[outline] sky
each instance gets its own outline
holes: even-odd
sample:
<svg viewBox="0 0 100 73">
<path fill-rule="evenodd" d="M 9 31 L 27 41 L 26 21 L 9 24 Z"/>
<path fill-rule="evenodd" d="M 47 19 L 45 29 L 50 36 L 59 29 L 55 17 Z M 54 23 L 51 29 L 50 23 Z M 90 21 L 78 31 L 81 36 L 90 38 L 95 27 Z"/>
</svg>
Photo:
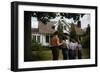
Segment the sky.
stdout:
<svg viewBox="0 0 100 73">
<path fill-rule="evenodd" d="M 36 17 L 31 17 L 31 27 L 34 28 L 38 28 L 38 21 Z"/>
<path fill-rule="evenodd" d="M 80 19 L 81 23 L 81 27 L 82 29 L 86 28 L 89 23 L 90 25 L 90 19 L 91 21 L 90 17 L 91 19 L 90 14 L 86 14 L 81 18 Z M 36 17 L 31 17 L 31 27 L 34 28 L 38 28 L 38 21 Z M 73 18 L 70 19 L 64 18 L 66 21 L 67 22 L 69 23 L 74 22 Z M 61 18 L 60 17 L 56 17 L 56 18 L 50 20 L 53 21 L 57 21 Z"/>
<path fill-rule="evenodd" d="M 88 24 L 90 24 L 91 19 L 90 14 L 86 14 L 88 15 L 84 15 L 83 18 L 79 19 L 81 20 L 81 25 L 84 30 L 85 26 L 86 28 Z"/>
</svg>

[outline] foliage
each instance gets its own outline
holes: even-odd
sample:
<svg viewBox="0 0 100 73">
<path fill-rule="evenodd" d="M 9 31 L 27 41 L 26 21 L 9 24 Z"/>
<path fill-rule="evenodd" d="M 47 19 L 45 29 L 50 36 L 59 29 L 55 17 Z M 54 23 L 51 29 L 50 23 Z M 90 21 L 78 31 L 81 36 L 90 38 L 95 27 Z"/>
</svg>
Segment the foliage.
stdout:
<svg viewBox="0 0 100 73">
<path fill-rule="evenodd" d="M 73 21 L 78 21 L 80 19 L 80 15 L 82 18 L 84 15 L 85 14 L 73 13 L 60 13 L 60 16 L 70 19 L 73 18 L 75 20 Z"/>
<path fill-rule="evenodd" d="M 88 23 L 88 26 L 86 30 L 86 34 L 90 35 L 90 25 Z"/>
<path fill-rule="evenodd" d="M 88 48 L 90 48 L 90 27 L 88 23 L 88 27 L 87 27 L 85 36 L 82 41 L 83 47 Z"/>
<path fill-rule="evenodd" d="M 77 27 L 81 28 L 81 21 L 78 21 L 77 23 Z"/>
<path fill-rule="evenodd" d="M 42 49 L 42 45 L 36 41 L 35 40 L 34 38 L 32 41 L 32 50 L 42 50 L 41 47 Z"/>
<path fill-rule="evenodd" d="M 37 17 L 37 19 L 45 24 L 50 21 L 49 20 L 49 19 L 54 18 L 56 17 L 56 13 L 48 12 L 33 12 L 33 16 L 36 17 Z"/>
<path fill-rule="evenodd" d="M 33 15 L 31 16 L 38 17 L 36 18 L 45 24 L 48 22 L 49 22 L 49 20 L 54 18 L 58 16 L 57 13 L 51 12 L 33 12 Z M 76 21 L 80 19 L 80 15 L 82 18 L 84 15 L 85 14 L 73 13 L 58 13 L 61 15 L 58 15 L 69 19 L 71 18 L 75 19 L 73 20 Z"/>
<path fill-rule="evenodd" d="M 32 56 L 34 61 L 37 60 L 35 61 L 42 60 L 50 60 L 51 58 L 51 54 L 50 56 L 49 52 L 44 52 L 47 51 L 51 50 L 47 47 L 45 46 L 41 46 L 43 45 L 33 39 L 32 42 Z"/>
<path fill-rule="evenodd" d="M 38 42 L 36 42 L 33 38 L 32 43 L 32 51 L 39 51 L 46 50 L 50 50 L 50 48 L 46 46 L 42 46 L 42 44 Z"/>
<path fill-rule="evenodd" d="M 62 25 L 58 25 L 58 30 L 57 28 L 58 32 L 58 35 L 60 39 L 62 39 L 64 34 L 63 33 L 63 26 Z"/>
<path fill-rule="evenodd" d="M 88 35 L 84 37 L 82 41 L 82 44 L 84 48 L 90 48 L 90 36 Z"/>
<path fill-rule="evenodd" d="M 77 37 L 75 29 L 75 25 L 73 24 L 71 24 L 71 28 L 70 35 L 70 39 L 74 39 L 77 40 Z"/>
</svg>

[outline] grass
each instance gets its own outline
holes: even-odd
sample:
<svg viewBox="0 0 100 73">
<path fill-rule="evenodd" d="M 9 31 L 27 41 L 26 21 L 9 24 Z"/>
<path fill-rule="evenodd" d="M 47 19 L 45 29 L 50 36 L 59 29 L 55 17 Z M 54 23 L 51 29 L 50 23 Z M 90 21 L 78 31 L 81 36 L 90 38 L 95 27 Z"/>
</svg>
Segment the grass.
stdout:
<svg viewBox="0 0 100 73">
<path fill-rule="evenodd" d="M 82 51 L 82 53 L 83 57 L 81 58 L 85 59 L 89 59 L 90 57 L 90 50 L 88 48 L 84 48 Z"/>
<path fill-rule="evenodd" d="M 52 52 L 49 48 L 48 50 L 44 50 L 36 51 L 32 51 L 34 61 L 46 61 L 44 60 L 48 61 L 46 60 L 52 60 Z M 88 59 L 89 57 L 89 50 L 87 49 L 83 49 L 82 52 L 83 56 L 81 57 L 84 59 Z M 59 56 L 59 60 L 62 60 L 63 58 L 62 51 L 60 50 Z"/>
<path fill-rule="evenodd" d="M 35 57 L 35 60 L 51 60 L 52 58 L 51 51 L 47 50 L 49 51 L 45 50 L 47 51 L 34 51 L 32 52 L 33 56 L 34 59 Z"/>
</svg>

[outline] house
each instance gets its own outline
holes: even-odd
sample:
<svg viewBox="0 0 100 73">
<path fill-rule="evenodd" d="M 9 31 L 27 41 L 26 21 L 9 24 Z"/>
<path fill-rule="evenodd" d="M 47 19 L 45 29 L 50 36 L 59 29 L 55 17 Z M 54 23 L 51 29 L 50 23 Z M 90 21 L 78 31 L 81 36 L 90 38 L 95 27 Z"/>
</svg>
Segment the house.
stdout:
<svg viewBox="0 0 100 73">
<path fill-rule="evenodd" d="M 52 34 L 57 30 L 53 29 L 53 27 L 56 22 L 55 21 L 51 22 L 47 22 L 47 24 L 44 24 L 40 21 L 39 20 L 38 28 L 32 28 L 32 39 L 34 39 L 38 42 L 42 44 L 44 46 L 45 46 L 49 45 L 50 39 L 52 35 Z"/>
<path fill-rule="evenodd" d="M 59 27 L 63 29 L 63 33 L 65 33 L 69 34 L 70 32 L 70 27 L 71 27 L 69 23 L 67 23 L 64 19 L 60 19 L 57 23 L 56 21 L 56 24 L 54 24 L 55 29 L 57 32 L 58 28 Z"/>
<path fill-rule="evenodd" d="M 58 27 L 61 27 L 63 29 L 63 33 L 70 34 L 70 29 L 71 25 L 70 27 L 71 24 L 68 23 L 62 19 L 57 22 L 58 21 L 51 21 L 46 23 L 48 24 L 44 24 L 40 21 L 39 20 L 38 27 L 39 28 L 32 28 L 32 39 L 33 39 L 39 43 L 40 43 L 44 46 L 48 46 L 53 33 L 58 30 Z M 76 34 L 77 34 L 79 39 L 81 39 L 81 37 L 84 33 L 82 29 L 76 26 L 75 25 Z"/>
</svg>

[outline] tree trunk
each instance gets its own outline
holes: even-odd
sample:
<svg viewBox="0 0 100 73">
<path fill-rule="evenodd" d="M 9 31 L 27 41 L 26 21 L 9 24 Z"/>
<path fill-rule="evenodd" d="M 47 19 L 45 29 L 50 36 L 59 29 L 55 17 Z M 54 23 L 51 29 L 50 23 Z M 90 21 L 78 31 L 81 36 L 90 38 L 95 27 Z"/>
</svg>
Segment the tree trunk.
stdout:
<svg viewBox="0 0 100 73">
<path fill-rule="evenodd" d="M 31 42 L 32 44 L 31 39 L 31 17 L 32 13 L 28 12 L 24 12 L 24 61 L 31 61 L 32 59 L 32 53 Z"/>
</svg>

